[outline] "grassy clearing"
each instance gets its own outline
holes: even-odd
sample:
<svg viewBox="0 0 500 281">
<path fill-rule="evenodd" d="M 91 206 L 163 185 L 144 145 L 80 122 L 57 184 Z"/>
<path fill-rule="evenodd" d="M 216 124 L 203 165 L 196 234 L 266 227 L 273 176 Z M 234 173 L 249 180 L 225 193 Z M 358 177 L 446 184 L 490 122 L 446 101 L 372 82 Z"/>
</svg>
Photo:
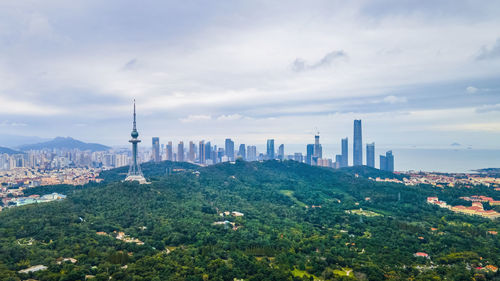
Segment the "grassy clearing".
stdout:
<svg viewBox="0 0 500 281">
<path fill-rule="evenodd" d="M 296 198 L 294 196 L 294 191 L 290 190 L 280 190 L 280 193 L 290 198 L 293 202 L 302 207 L 306 207 L 307 205 L 304 203 L 300 201 Z"/>
</svg>

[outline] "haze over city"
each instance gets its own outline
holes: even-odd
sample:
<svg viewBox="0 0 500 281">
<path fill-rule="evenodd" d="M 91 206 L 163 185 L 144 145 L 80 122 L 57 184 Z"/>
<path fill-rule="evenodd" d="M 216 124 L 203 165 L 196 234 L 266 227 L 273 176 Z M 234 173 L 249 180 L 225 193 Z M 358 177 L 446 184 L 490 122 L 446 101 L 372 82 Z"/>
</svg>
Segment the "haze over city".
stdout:
<svg viewBox="0 0 500 281">
<path fill-rule="evenodd" d="M 149 140 L 155 135 L 166 141 L 208 140 L 221 144 L 229 136 L 239 143 L 264 145 L 266 139 L 273 138 L 279 143 L 304 148 L 318 129 L 330 158 L 337 153 L 341 137 L 352 137 L 352 119 L 363 119 L 364 142 L 376 142 L 377 147 L 392 149 L 402 148 L 481 149 L 500 150 L 500 35 L 498 31 L 500 4 L 495 1 L 476 2 L 466 1 L 359 1 L 348 3 L 341 1 L 287 2 L 177 2 L 89 1 L 40 3 L 28 1 L 0 3 L 0 121 L 4 135 L 41 137 L 70 136 L 87 141 L 125 147 L 130 124 L 132 98 L 138 99 L 138 121 L 142 139 Z"/>
</svg>

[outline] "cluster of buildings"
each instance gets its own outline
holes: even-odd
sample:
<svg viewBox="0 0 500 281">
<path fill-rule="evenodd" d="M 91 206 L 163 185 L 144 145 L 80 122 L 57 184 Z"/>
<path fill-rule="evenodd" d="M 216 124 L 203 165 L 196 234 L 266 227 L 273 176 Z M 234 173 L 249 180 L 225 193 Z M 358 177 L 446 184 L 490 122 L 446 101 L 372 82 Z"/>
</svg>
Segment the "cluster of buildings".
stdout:
<svg viewBox="0 0 500 281">
<path fill-rule="evenodd" d="M 448 209 L 454 212 L 470 215 L 474 215 L 479 216 L 486 218 L 493 219 L 500 217 L 500 213 L 493 210 L 484 210 L 483 204 L 480 202 L 472 202 L 472 206 L 469 207 L 460 205 L 456 206 L 452 206 L 443 201 L 441 201 L 436 197 L 427 197 L 427 203 L 439 206 L 439 207 Z"/>
<path fill-rule="evenodd" d="M 404 179 L 404 185 L 410 185 L 427 184 L 439 187 L 453 187 L 457 185 L 466 186 L 470 187 L 475 186 L 482 185 L 492 187 L 500 187 L 500 178 L 495 178 L 484 174 L 476 173 L 449 173 L 445 174 L 429 172 L 410 172 L 406 174 L 410 177 Z"/>
<path fill-rule="evenodd" d="M 319 133 L 314 135 L 314 144 L 306 144 L 306 153 L 304 156 L 301 152 L 285 155 L 285 144 L 275 145 L 275 139 L 268 139 L 266 143 L 266 153 L 258 153 L 256 145 L 250 145 L 240 144 L 237 149 L 233 140 L 228 137 L 222 147 L 213 144 L 209 141 L 202 140 L 197 143 L 191 141 L 186 145 L 182 140 L 175 146 L 170 140 L 166 145 L 160 144 L 160 140 L 157 136 L 152 138 L 151 160 L 157 162 L 164 160 L 177 161 L 181 162 L 184 161 L 206 165 L 216 164 L 222 162 L 233 161 L 238 158 L 248 161 L 257 161 L 277 159 L 278 160 L 292 160 L 306 163 L 310 165 L 337 168 L 346 167 L 349 165 L 348 146 L 348 137 L 341 139 L 341 154 L 336 155 L 334 159 L 324 157 Z M 353 163 L 354 167 L 363 165 L 363 156 L 362 127 L 361 120 L 354 120 Z M 380 163 L 379 167 L 381 170 L 394 171 L 394 157 L 391 150 L 384 155 L 380 155 Z M 366 165 L 375 168 L 375 143 L 368 143 L 366 146 Z"/>
<path fill-rule="evenodd" d="M 485 196 L 479 195 L 472 195 L 474 196 L 461 197 L 459 198 L 466 201 L 477 202 L 487 202 L 492 206 L 500 205 L 500 201 L 494 200 L 493 198 Z"/>
<path fill-rule="evenodd" d="M 93 168 L 111 168 L 129 165 L 130 152 L 122 150 L 98 151 L 84 151 L 77 149 L 44 149 L 42 150 L 31 150 L 24 153 L 14 154 L 0 154 L 0 171 L 11 170 L 17 168 L 28 168 L 44 170 L 72 168 L 78 167 Z"/>
<path fill-rule="evenodd" d="M 9 170 L 0 171 L 0 184 L 2 187 L 17 188 L 28 188 L 40 186 L 61 184 L 76 185 L 82 185 L 92 181 L 101 181 L 97 178 L 101 169 L 93 168 L 73 168 L 55 169 L 43 170 L 34 168 L 22 167 Z"/>
<path fill-rule="evenodd" d="M 65 199 L 67 197 L 64 195 L 56 193 L 51 193 L 53 194 L 47 194 L 42 196 L 38 195 L 31 195 L 27 197 L 3 197 L 2 199 L 2 203 L 4 207 L 12 207 L 38 203 L 42 203 Z"/>
</svg>

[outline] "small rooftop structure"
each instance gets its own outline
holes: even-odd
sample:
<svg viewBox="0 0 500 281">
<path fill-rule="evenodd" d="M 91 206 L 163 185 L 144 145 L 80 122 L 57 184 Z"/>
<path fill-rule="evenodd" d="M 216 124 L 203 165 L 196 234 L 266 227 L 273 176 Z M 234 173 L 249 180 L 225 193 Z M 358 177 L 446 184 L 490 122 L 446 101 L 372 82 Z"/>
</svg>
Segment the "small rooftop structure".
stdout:
<svg viewBox="0 0 500 281">
<path fill-rule="evenodd" d="M 46 270 L 47 268 L 47 266 L 41 265 L 36 265 L 19 271 L 17 272 L 21 273 L 26 273 L 26 274 L 28 273 L 35 272 L 43 270 Z"/>
</svg>

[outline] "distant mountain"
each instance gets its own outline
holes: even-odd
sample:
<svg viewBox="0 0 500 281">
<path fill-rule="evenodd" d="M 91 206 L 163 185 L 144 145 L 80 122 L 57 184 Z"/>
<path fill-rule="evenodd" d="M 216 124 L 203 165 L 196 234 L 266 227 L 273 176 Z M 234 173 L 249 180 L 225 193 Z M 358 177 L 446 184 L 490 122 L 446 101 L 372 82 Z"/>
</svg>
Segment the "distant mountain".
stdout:
<svg viewBox="0 0 500 281">
<path fill-rule="evenodd" d="M 473 170 L 480 173 L 483 173 L 491 175 L 500 175 L 500 168 L 483 168 L 485 169 L 481 169 Z"/>
<path fill-rule="evenodd" d="M 4 147 L 0 147 L 0 154 L 7 154 L 11 155 L 16 154 L 23 154 L 23 152 L 18 151 L 10 149 L 11 148 Z"/>
<path fill-rule="evenodd" d="M 110 147 L 103 145 L 95 143 L 87 143 L 74 139 L 70 137 L 56 137 L 55 139 L 45 142 L 38 143 L 34 144 L 20 146 L 20 150 L 25 151 L 32 150 L 55 149 L 78 149 L 83 151 L 87 150 L 94 151 L 102 151 L 109 150 Z"/>
</svg>

